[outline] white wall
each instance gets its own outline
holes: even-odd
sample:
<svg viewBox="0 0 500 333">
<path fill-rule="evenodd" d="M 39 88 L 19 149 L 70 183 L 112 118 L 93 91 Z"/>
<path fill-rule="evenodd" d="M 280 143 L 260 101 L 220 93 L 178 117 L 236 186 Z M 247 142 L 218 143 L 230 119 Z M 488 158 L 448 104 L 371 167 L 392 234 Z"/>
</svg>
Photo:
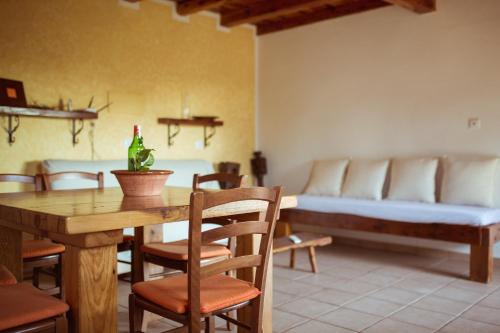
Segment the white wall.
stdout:
<svg viewBox="0 0 500 333">
<path fill-rule="evenodd" d="M 406 155 L 430 155 L 479 153 L 500 155 L 500 19 L 500 0 L 437 0 L 438 7 L 435 13 L 419 15 L 394 6 L 259 37 L 258 84 L 258 147 L 267 156 L 269 173 L 266 184 L 284 184 L 290 194 L 303 190 L 313 160 L 344 156 L 387 157 Z M 482 127 L 478 130 L 467 129 L 467 122 L 469 117 L 480 117 Z"/>
</svg>

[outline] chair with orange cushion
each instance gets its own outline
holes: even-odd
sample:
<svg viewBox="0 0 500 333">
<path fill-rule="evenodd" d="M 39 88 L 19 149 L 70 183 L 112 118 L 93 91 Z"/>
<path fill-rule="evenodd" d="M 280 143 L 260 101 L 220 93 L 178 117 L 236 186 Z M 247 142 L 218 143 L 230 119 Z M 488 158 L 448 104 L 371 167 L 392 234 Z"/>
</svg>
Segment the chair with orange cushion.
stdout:
<svg viewBox="0 0 500 333">
<path fill-rule="evenodd" d="M 53 188 L 52 184 L 56 181 L 76 180 L 87 180 L 96 181 L 98 189 L 104 189 L 104 174 L 101 172 L 95 173 L 72 171 L 66 172 L 61 172 L 49 174 L 43 174 L 43 183 L 46 190 L 52 190 Z M 123 241 L 117 245 L 117 252 L 133 251 L 134 236 L 130 235 L 123 235 Z M 129 264 L 133 268 L 133 263 L 126 261 L 122 260 L 118 260 L 118 262 Z M 133 253 L 131 257 L 133 260 Z M 120 274 L 119 277 L 123 277 Z"/>
<path fill-rule="evenodd" d="M 173 242 L 157 243 L 149 243 L 141 246 L 141 250 L 143 254 L 144 261 L 153 263 L 164 267 L 181 271 L 187 273 L 188 257 L 188 239 Z M 201 176 L 198 174 L 193 175 L 193 191 L 201 190 L 202 184 L 210 182 L 217 182 L 222 185 L 227 189 L 243 187 L 246 183 L 247 176 L 227 173 L 215 173 Z M 201 249 L 201 259 L 208 260 L 233 256 L 235 252 L 236 238 L 232 237 L 227 240 L 227 246 L 219 244 L 211 244 L 203 245 Z M 211 219 L 207 222 L 213 225 L 225 225 L 233 223 L 232 219 L 224 218 Z M 232 329 L 231 323 L 228 320 L 227 325 L 228 330 Z M 233 318 L 233 313 L 228 315 Z"/>
<path fill-rule="evenodd" d="M 204 322 L 205 332 L 214 332 L 214 317 L 218 316 L 254 333 L 262 333 L 262 310 L 265 288 L 268 259 L 271 251 L 271 245 L 281 198 L 281 186 L 270 189 L 259 187 L 255 188 L 241 188 L 212 192 L 192 192 L 190 202 L 188 273 L 156 280 L 136 283 L 132 287 L 132 293 L 129 297 L 129 310 L 130 332 L 140 332 L 144 310 L 149 311 L 180 323 L 191 332 L 200 332 Z M 220 205 L 247 200 L 256 200 L 268 203 L 264 221 L 240 221 L 203 232 L 201 230 L 203 211 Z M 254 234 L 262 235 L 258 254 L 251 254 L 230 258 L 203 266 L 201 264 L 202 247 L 223 239 Z M 256 268 L 254 282 L 245 281 L 223 274 L 231 270 Z M 228 317 L 225 313 L 248 306 L 251 308 L 251 320 L 246 324 Z"/>
<path fill-rule="evenodd" d="M 35 239 L 33 240 L 24 240 L 22 247 L 23 251 L 22 255 L 23 259 L 23 268 L 26 270 L 33 270 L 33 283 L 38 289 L 39 285 L 39 277 L 40 273 L 43 268 L 50 268 L 54 267 L 55 275 L 55 287 L 44 290 L 51 295 L 61 294 L 62 290 L 62 254 L 65 250 L 64 245 L 55 243 L 47 239 Z M 16 174 L 0 174 L 0 182 L 13 182 L 33 185 L 36 192 L 37 191 L 42 191 L 42 179 L 41 175 L 32 176 Z"/>
<path fill-rule="evenodd" d="M 68 332 L 65 314 L 69 309 L 67 304 L 25 283 L 18 284 L 14 277 L 4 266 L 0 265 L 0 333 L 25 333 L 29 332 L 50 333 L 64 333 Z"/>
</svg>

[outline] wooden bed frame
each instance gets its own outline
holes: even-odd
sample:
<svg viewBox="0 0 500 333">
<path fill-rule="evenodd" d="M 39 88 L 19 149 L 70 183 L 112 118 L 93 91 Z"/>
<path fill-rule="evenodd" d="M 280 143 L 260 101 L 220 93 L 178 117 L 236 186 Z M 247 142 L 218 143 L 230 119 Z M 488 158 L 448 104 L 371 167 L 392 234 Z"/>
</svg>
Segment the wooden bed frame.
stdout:
<svg viewBox="0 0 500 333">
<path fill-rule="evenodd" d="M 470 280 L 485 283 L 490 282 L 493 276 L 493 247 L 495 243 L 500 240 L 500 222 L 495 224 L 480 227 L 476 226 L 436 223 L 417 223 L 401 222 L 364 217 L 346 214 L 328 213 L 319 212 L 297 209 L 283 209 L 281 213 L 280 221 L 295 224 L 300 224 L 318 226 L 330 228 L 344 229 L 413 237 L 453 242 L 465 244 L 470 244 L 471 248 L 470 253 Z"/>
</svg>

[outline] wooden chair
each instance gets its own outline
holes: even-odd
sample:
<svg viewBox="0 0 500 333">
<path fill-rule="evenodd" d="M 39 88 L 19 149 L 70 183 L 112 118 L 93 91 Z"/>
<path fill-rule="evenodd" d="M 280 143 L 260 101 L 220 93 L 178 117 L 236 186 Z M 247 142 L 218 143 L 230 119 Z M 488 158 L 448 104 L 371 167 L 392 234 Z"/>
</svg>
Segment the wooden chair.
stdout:
<svg viewBox="0 0 500 333">
<path fill-rule="evenodd" d="M 240 188 L 214 192 L 192 192 L 190 202 L 190 213 L 188 273 L 151 281 L 135 283 L 132 287 L 132 293 L 129 297 L 129 310 L 130 332 L 140 332 L 144 309 L 185 325 L 184 330 L 188 329 L 190 333 L 200 332 L 204 320 L 205 332 L 214 332 L 214 316 L 218 316 L 254 333 L 262 333 L 262 317 L 268 259 L 271 251 L 272 240 L 281 199 L 281 187 L 269 188 Z M 268 202 L 265 221 L 240 221 L 201 233 L 203 211 L 207 209 L 225 204 L 246 200 L 258 200 Z M 201 266 L 202 247 L 222 239 L 253 234 L 262 234 L 258 255 L 250 254 L 226 259 L 209 265 Z M 256 267 L 254 283 L 250 283 L 222 274 L 228 271 Z M 251 318 L 248 324 L 230 318 L 224 314 L 249 305 L 251 312 Z"/>
<path fill-rule="evenodd" d="M 0 333 L 25 333 L 30 332 L 37 333 L 68 333 L 67 322 L 65 314 L 69 309 L 67 304 L 27 284 L 18 284 L 14 277 L 4 266 L 0 265 Z"/>
<path fill-rule="evenodd" d="M 56 181 L 64 180 L 81 179 L 85 179 L 95 181 L 97 182 L 97 189 L 104 189 L 104 175 L 102 172 L 94 173 L 84 172 L 70 171 L 68 172 L 62 172 L 42 175 L 44 188 L 47 190 L 52 190 L 52 183 Z M 117 252 L 133 251 L 134 245 L 134 236 L 130 235 L 123 235 L 123 241 L 117 245 Z M 128 264 L 133 268 L 134 267 L 133 262 L 118 259 L 118 262 Z M 119 279 L 125 275 L 129 275 L 126 273 L 124 274 L 119 274 Z M 133 253 L 131 257 L 133 261 Z"/>
<path fill-rule="evenodd" d="M 55 243 L 47 239 L 36 239 L 32 240 L 23 240 L 23 269 L 33 271 L 33 284 L 38 288 L 40 287 L 39 280 L 40 272 L 45 268 L 54 268 L 55 284 L 55 288 L 44 289 L 49 295 L 58 295 L 62 297 L 63 284 L 62 277 L 62 255 L 65 250 L 64 245 Z M 42 176 L 38 175 L 34 176 L 15 174 L 0 174 L 0 182 L 14 182 L 34 185 L 35 191 L 42 191 L 43 187 L 42 180 Z"/>
<path fill-rule="evenodd" d="M 152 243 L 141 246 L 144 260 L 163 267 L 179 270 L 186 273 L 188 265 L 188 240 L 183 240 L 179 241 L 162 243 Z M 192 185 L 193 191 L 201 190 L 201 184 L 216 181 L 225 188 L 238 188 L 242 186 L 246 183 L 246 176 L 226 173 L 215 173 L 201 176 L 198 174 L 193 175 L 193 183 Z M 236 238 L 232 237 L 227 240 L 227 246 L 216 244 L 212 244 L 202 247 L 201 257 L 206 260 L 215 259 L 222 257 L 230 257 L 234 255 L 236 244 Z M 210 219 L 207 223 L 222 225 L 234 223 L 231 219 L 225 218 L 219 218 L 217 219 Z M 228 330 L 232 329 L 231 323 L 228 320 L 227 325 Z M 234 318 L 234 313 L 230 313 L 229 316 Z"/>
</svg>

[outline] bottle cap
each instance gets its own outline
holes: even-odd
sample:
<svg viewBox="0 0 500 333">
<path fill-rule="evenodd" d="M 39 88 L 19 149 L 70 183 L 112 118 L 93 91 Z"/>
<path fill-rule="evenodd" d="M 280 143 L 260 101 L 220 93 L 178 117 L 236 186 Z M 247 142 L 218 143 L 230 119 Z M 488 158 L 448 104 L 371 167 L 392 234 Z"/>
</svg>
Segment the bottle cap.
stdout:
<svg viewBox="0 0 500 333">
<path fill-rule="evenodd" d="M 141 134 L 141 130 L 140 125 L 134 125 L 134 136 L 139 136 L 140 138 Z"/>
</svg>

